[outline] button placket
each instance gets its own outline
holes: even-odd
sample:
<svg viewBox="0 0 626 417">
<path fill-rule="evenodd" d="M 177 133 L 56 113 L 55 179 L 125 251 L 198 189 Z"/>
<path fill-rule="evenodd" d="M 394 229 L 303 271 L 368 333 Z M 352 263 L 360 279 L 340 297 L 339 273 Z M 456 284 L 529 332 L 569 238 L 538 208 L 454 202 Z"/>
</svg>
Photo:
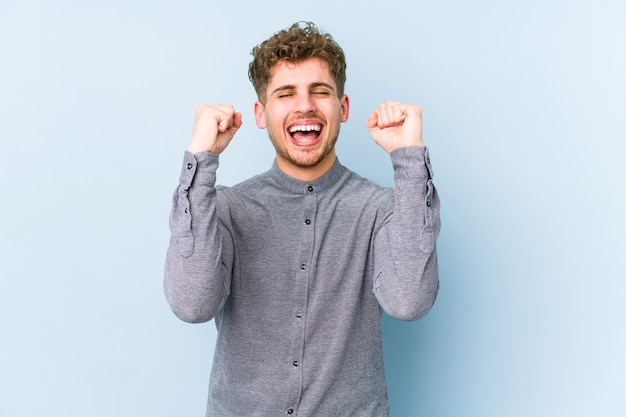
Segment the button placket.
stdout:
<svg viewBox="0 0 626 417">
<path fill-rule="evenodd" d="M 293 301 L 293 327 L 291 349 L 291 356 L 287 362 L 291 370 L 289 378 L 289 392 L 285 406 L 288 415 L 295 415 L 302 394 L 303 380 L 303 369 L 306 317 L 309 283 L 314 249 L 315 235 L 314 223 L 317 209 L 317 198 L 314 186 L 305 184 L 301 197 L 302 216 L 300 221 L 301 237 L 298 257 L 294 272 L 294 283 L 295 289 Z"/>
</svg>

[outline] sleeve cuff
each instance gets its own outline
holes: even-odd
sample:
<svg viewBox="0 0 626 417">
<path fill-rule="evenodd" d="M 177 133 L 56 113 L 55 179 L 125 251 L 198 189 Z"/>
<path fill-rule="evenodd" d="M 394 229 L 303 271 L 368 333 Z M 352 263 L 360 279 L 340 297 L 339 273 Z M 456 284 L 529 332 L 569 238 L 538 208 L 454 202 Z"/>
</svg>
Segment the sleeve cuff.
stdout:
<svg viewBox="0 0 626 417">
<path fill-rule="evenodd" d="M 433 171 L 431 165 L 428 148 L 416 146 L 398 148 L 390 153 L 394 172 L 395 179 L 408 178 L 425 178 L 432 179 L 433 175 Z"/>
<path fill-rule="evenodd" d="M 216 181 L 216 171 L 219 165 L 219 155 L 214 153 L 206 152 L 199 152 L 195 154 L 185 151 L 182 169 L 181 167 L 180 183 L 185 188 L 189 188 L 193 183 L 204 184 L 214 186 Z"/>
</svg>

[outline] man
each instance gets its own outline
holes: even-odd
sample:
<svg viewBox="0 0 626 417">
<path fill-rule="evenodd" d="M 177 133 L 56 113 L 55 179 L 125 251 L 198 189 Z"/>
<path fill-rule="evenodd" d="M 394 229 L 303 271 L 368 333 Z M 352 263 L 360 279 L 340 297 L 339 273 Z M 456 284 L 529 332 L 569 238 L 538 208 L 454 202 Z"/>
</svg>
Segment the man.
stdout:
<svg viewBox="0 0 626 417">
<path fill-rule="evenodd" d="M 175 314 L 187 322 L 205 322 L 214 318 L 218 332 L 210 383 L 207 416 L 274 417 L 284 415 L 309 417 L 388 416 L 389 410 L 383 364 L 381 325 L 381 308 L 396 319 L 413 320 L 424 316 L 434 303 L 439 285 L 435 244 L 439 230 L 439 201 L 433 184 L 429 158 L 422 140 L 420 107 L 388 101 L 371 113 L 366 125 L 375 142 L 391 155 L 396 184 L 393 190 L 381 187 L 344 168 L 335 157 L 335 145 L 342 123 L 349 119 L 349 100 L 344 90 L 346 64 L 343 52 L 330 35 L 320 32 L 314 24 L 295 24 L 254 48 L 249 74 L 258 96 L 254 111 L 257 127 L 266 129 L 277 153 L 272 169 L 230 188 L 215 186 L 219 157 L 242 124 L 242 116 L 231 105 L 199 106 L 171 213 L 171 240 L 165 270 L 165 294 Z"/>
</svg>

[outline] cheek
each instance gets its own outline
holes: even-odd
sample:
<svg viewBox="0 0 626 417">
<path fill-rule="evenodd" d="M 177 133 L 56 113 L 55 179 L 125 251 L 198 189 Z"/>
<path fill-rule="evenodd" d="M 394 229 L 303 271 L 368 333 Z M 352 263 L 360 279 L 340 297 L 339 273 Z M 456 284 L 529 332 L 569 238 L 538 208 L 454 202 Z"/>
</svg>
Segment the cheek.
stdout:
<svg viewBox="0 0 626 417">
<path fill-rule="evenodd" d="M 266 113 L 265 118 L 268 128 L 272 128 L 275 130 L 282 130 L 284 126 L 288 113 L 284 113 L 279 110 L 281 109 L 273 109 L 273 111 L 269 113 Z"/>
<path fill-rule="evenodd" d="M 282 123 L 280 123 L 280 121 L 273 117 L 266 117 L 266 122 L 268 130 L 270 130 L 274 132 L 278 132 L 283 129 L 282 128 Z"/>
</svg>

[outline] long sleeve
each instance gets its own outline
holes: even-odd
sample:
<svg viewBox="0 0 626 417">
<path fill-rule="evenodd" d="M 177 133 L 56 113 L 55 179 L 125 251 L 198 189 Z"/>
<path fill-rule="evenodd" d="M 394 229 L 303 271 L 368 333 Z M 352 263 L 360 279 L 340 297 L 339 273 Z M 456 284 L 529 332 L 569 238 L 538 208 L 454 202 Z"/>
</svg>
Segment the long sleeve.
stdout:
<svg viewBox="0 0 626 417">
<path fill-rule="evenodd" d="M 391 316 L 403 320 L 415 320 L 424 316 L 431 308 L 436 298 L 439 287 L 436 242 L 440 229 L 440 202 L 432 180 L 432 170 L 427 148 L 407 147 L 395 150 L 391 154 L 394 171 L 395 186 L 394 190 L 393 207 L 389 210 L 383 226 L 376 235 L 374 246 L 375 275 L 374 292 L 381 307 Z"/>
<path fill-rule="evenodd" d="M 181 319 L 188 322 L 203 322 L 211 320 L 221 309 L 229 293 L 233 255 L 233 246 L 230 234 L 220 223 L 217 217 L 215 180 L 219 160 L 217 154 L 205 153 L 192 154 L 186 151 L 179 183 L 173 197 L 170 219 L 171 236 L 166 258 L 164 288 L 166 297 L 174 313 Z"/>
</svg>

